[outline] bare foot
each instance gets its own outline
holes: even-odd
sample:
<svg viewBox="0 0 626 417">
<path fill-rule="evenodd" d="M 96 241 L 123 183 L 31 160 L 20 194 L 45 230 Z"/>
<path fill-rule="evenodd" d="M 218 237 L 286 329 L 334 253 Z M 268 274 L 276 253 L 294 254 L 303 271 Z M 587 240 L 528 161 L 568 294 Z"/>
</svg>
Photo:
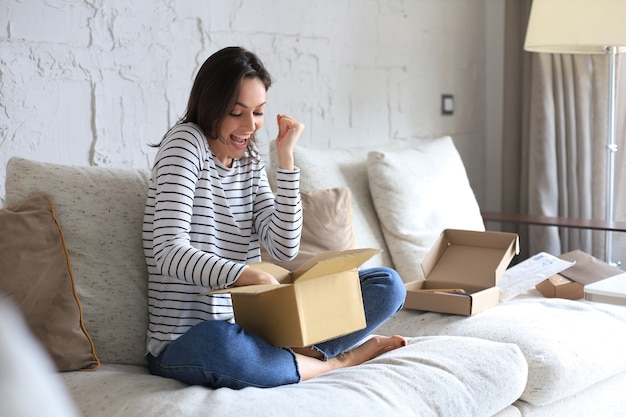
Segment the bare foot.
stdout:
<svg viewBox="0 0 626 417">
<path fill-rule="evenodd" d="M 407 342 L 405 338 L 401 336 L 396 335 L 394 336 L 375 336 L 371 338 L 352 350 L 344 353 L 336 358 L 338 361 L 345 363 L 345 366 L 352 366 L 357 365 L 374 358 L 384 353 L 401 347 L 406 346 Z"/>
<path fill-rule="evenodd" d="M 359 365 L 384 353 L 407 345 L 406 338 L 396 335 L 394 336 L 374 336 L 357 347 L 334 358 L 324 361 L 296 352 L 296 356 L 298 361 L 302 380 L 307 380 L 315 377 L 332 370 Z"/>
</svg>

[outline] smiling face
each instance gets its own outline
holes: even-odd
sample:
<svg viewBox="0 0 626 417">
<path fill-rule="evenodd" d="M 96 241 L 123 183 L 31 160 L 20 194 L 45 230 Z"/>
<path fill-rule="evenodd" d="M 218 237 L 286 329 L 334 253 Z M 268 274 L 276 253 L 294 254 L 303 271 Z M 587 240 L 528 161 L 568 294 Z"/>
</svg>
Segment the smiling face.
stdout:
<svg viewBox="0 0 626 417">
<path fill-rule="evenodd" d="M 263 126 L 264 120 L 264 110 L 266 98 L 266 89 L 264 83 L 257 77 L 252 78 L 244 78 L 240 88 L 239 94 L 234 107 L 226 116 L 221 123 L 217 140 L 209 140 L 209 144 L 213 152 L 222 164 L 227 167 L 231 167 L 234 159 L 238 159 L 244 156 L 251 137 L 258 130 Z"/>
</svg>

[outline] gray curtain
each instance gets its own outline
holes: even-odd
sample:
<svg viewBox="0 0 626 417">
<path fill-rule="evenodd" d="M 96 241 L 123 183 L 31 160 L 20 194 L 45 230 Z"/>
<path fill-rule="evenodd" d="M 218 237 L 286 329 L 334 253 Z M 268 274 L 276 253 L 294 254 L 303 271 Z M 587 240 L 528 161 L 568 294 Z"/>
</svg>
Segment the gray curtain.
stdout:
<svg viewBox="0 0 626 417">
<path fill-rule="evenodd" d="M 571 55 L 527 53 L 522 50 L 531 0 L 507 0 L 506 17 L 506 45 L 503 150 L 503 211 L 535 215 L 600 219 L 605 219 L 607 137 L 608 57 L 604 55 Z M 519 233 L 522 246 L 522 259 L 542 251 L 557 255 L 578 248 L 603 260 L 606 233 L 580 229 L 530 226 L 513 230 Z M 626 175 L 623 153 L 626 149 L 625 133 L 626 95 L 626 68 L 618 57 L 617 121 L 616 133 L 619 151 L 616 156 L 615 218 L 624 221 L 626 214 L 626 197 L 622 191 Z M 624 236 L 614 233 L 613 259 L 626 261 L 626 247 L 623 243 Z"/>
</svg>

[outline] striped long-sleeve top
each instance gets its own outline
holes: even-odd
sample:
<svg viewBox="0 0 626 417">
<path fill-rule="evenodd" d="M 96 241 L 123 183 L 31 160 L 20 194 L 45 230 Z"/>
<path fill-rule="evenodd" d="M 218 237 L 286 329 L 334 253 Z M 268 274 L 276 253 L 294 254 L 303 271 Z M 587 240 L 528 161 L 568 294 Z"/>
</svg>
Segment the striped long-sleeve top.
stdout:
<svg viewBox="0 0 626 417">
<path fill-rule="evenodd" d="M 156 357 L 167 345 L 196 324 L 206 320 L 229 320 L 234 317 L 229 295 L 200 295 L 209 290 L 227 288 L 235 282 L 247 264 L 260 261 L 260 241 L 275 259 L 290 260 L 298 254 L 302 222 L 302 210 L 299 191 L 300 170 L 278 170 L 276 196 L 271 191 L 263 162 L 243 159 L 234 161 L 231 168 L 224 167 L 212 152 L 204 135 L 196 124 L 186 123 L 174 127 L 163 140 L 157 154 L 150 181 L 143 225 L 143 243 L 148 272 L 149 323 L 146 349 Z"/>
</svg>

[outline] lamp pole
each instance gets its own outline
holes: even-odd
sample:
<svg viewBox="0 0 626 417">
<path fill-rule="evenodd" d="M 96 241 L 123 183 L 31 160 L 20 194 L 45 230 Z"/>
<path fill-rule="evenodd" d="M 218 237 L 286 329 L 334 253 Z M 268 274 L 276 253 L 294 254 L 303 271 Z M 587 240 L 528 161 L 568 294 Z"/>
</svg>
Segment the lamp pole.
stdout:
<svg viewBox="0 0 626 417">
<path fill-rule="evenodd" d="M 524 48 L 529 51 L 568 54 L 578 53 L 583 54 L 601 54 L 608 55 L 609 62 L 608 101 L 607 116 L 606 161 L 605 220 L 609 229 L 614 225 L 615 166 L 615 157 L 617 150 L 615 127 L 616 111 L 616 54 L 626 52 L 626 25 L 623 20 L 626 15 L 626 0 L 532 0 Z M 613 261 L 613 230 L 606 230 L 604 257 L 608 263 L 619 266 L 620 262 Z"/>
<path fill-rule="evenodd" d="M 607 150 L 606 177 L 606 221 L 611 223 L 614 219 L 614 168 L 615 154 L 617 151 L 617 145 L 615 139 L 616 87 L 616 56 L 619 48 L 613 46 L 609 46 L 605 48 L 609 58 L 609 86 L 608 109 L 608 120 L 607 133 L 608 137 Z M 605 239 L 605 256 L 607 263 L 614 265 L 618 265 L 612 258 L 612 231 L 608 230 Z"/>
</svg>

